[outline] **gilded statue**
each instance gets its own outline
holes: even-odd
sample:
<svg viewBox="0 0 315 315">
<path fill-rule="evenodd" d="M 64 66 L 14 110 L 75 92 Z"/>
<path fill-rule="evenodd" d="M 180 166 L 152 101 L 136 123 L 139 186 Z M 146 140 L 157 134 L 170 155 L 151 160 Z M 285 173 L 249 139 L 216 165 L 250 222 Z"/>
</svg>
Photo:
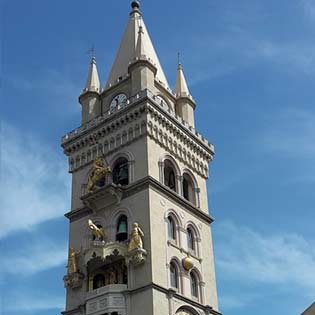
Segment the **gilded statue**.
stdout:
<svg viewBox="0 0 315 315">
<path fill-rule="evenodd" d="M 92 220 L 88 220 L 88 224 L 90 229 L 95 237 L 95 239 L 100 241 L 104 241 L 106 236 L 105 230 L 101 227 L 100 228 L 95 225 Z"/>
<path fill-rule="evenodd" d="M 144 234 L 138 224 L 139 223 L 134 223 L 132 229 L 132 231 L 130 235 L 130 241 L 128 247 L 128 252 L 130 252 L 136 249 L 142 249 L 143 247 L 142 236 L 143 238 Z"/>
<path fill-rule="evenodd" d="M 109 166 L 105 167 L 104 164 L 103 159 L 101 158 L 97 158 L 99 159 L 96 159 L 93 165 L 93 168 L 88 180 L 87 189 L 88 192 L 92 192 L 100 181 L 105 180 L 107 174 L 111 173 L 111 169 Z"/>
<path fill-rule="evenodd" d="M 77 253 L 76 253 L 74 248 L 71 247 L 69 250 L 68 267 L 68 275 L 71 275 L 77 272 Z"/>
</svg>

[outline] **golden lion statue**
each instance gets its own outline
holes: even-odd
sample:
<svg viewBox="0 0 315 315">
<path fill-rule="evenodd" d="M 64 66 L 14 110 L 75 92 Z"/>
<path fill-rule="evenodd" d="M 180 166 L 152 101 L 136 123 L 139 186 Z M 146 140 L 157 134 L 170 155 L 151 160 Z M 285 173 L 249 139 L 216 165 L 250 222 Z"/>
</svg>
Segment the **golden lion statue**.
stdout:
<svg viewBox="0 0 315 315">
<path fill-rule="evenodd" d="M 102 158 L 97 158 L 99 159 L 96 159 L 93 165 L 93 169 L 89 177 L 87 186 L 87 190 L 88 192 L 92 192 L 100 181 L 105 180 L 107 174 L 111 173 L 111 169 L 109 166 L 105 167 L 103 162 Z"/>
<path fill-rule="evenodd" d="M 92 220 L 88 220 L 88 224 L 90 229 L 95 237 L 95 239 L 100 241 L 104 241 L 106 236 L 105 230 L 102 228 L 97 227 L 93 222 Z"/>
</svg>

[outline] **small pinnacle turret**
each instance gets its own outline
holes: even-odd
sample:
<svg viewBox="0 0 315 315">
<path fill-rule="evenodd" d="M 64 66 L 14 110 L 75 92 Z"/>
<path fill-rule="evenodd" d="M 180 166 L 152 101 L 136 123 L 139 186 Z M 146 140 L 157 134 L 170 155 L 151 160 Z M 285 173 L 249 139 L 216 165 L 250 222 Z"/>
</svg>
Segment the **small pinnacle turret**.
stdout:
<svg viewBox="0 0 315 315">
<path fill-rule="evenodd" d="M 94 56 L 93 55 L 90 65 L 90 67 L 84 92 L 100 92 L 100 82 L 96 64 L 96 60 Z"/>
<path fill-rule="evenodd" d="M 181 63 L 178 64 L 178 65 L 176 81 L 175 93 L 177 98 L 184 97 L 189 97 L 190 95 L 190 94 L 186 80 L 184 75 L 183 68 Z"/>
<path fill-rule="evenodd" d="M 179 61 L 177 72 L 175 92 L 176 98 L 177 99 L 176 104 L 176 111 L 190 126 L 195 127 L 194 112 L 196 106 L 194 101 L 190 93 L 185 77 L 183 70 L 182 64 Z"/>
<path fill-rule="evenodd" d="M 146 54 L 143 43 L 142 36 L 144 33 L 143 28 L 141 25 L 139 28 L 138 35 L 137 44 L 135 52 L 135 59 L 140 59 L 146 55 Z"/>
</svg>

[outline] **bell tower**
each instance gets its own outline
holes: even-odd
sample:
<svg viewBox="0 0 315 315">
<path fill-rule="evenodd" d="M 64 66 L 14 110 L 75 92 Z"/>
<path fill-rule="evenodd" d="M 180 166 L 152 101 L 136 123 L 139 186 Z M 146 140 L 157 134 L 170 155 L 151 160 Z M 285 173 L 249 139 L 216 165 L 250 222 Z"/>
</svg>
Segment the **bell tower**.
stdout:
<svg viewBox="0 0 315 315">
<path fill-rule="evenodd" d="M 208 177 L 208 165 L 214 157 L 214 146 L 195 130 L 194 112 L 196 105 L 189 91 L 182 66 L 178 65 L 176 87 L 174 93 L 170 88 L 144 22 L 138 1 L 133 1 L 129 20 L 105 87 L 101 90 L 96 60 L 92 58 L 85 88 L 79 98 L 82 109 L 82 125 L 62 138 L 62 147 L 69 160 L 69 171 L 72 176 L 71 211 L 65 215 L 70 222 L 68 267 L 64 282 L 67 294 L 64 315 L 210 315 L 219 315 L 211 234 L 212 219 L 208 212 L 206 181 Z"/>
</svg>

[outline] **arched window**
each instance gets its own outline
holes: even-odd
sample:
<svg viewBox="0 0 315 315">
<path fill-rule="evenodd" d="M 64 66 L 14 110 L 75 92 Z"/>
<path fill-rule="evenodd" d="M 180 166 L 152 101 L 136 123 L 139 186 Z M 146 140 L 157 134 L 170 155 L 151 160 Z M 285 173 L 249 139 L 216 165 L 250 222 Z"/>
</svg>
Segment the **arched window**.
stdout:
<svg viewBox="0 0 315 315">
<path fill-rule="evenodd" d="M 120 185 L 125 186 L 129 184 L 129 175 L 128 160 L 125 158 L 119 158 L 115 163 L 112 172 L 113 183 L 117 185 Z"/>
<path fill-rule="evenodd" d="M 171 262 L 170 265 L 170 284 L 172 288 L 174 288 L 178 289 L 178 272 L 177 267 L 174 262 Z"/>
<path fill-rule="evenodd" d="M 105 276 L 102 274 L 98 274 L 94 276 L 93 281 L 93 290 L 95 290 L 104 286 L 105 286 Z"/>
<path fill-rule="evenodd" d="M 195 251 L 195 237 L 194 233 L 191 228 L 188 228 L 187 231 L 187 238 L 188 250 L 194 253 Z"/>
<path fill-rule="evenodd" d="M 183 189 L 183 197 L 187 200 L 194 204 L 196 203 L 195 193 L 195 189 L 193 181 L 191 177 L 191 176 L 186 173 L 184 173 L 183 178 L 183 183 L 182 181 Z"/>
<path fill-rule="evenodd" d="M 116 234 L 116 240 L 120 242 L 122 242 L 128 239 L 128 220 L 126 216 L 124 215 L 123 215 L 119 217 L 117 225 Z"/>
<path fill-rule="evenodd" d="M 176 174 L 175 169 L 173 165 L 169 160 L 165 160 L 164 165 L 164 184 L 171 189 L 176 192 L 177 191 L 176 186 Z"/>
<path fill-rule="evenodd" d="M 176 241 L 176 227 L 174 219 L 170 216 L 169 215 L 167 219 L 168 227 L 168 238 L 169 240 L 173 240 Z"/>
<path fill-rule="evenodd" d="M 196 274 L 193 272 L 191 272 L 190 275 L 191 292 L 191 296 L 195 298 L 198 298 L 199 297 L 198 282 Z"/>
</svg>

